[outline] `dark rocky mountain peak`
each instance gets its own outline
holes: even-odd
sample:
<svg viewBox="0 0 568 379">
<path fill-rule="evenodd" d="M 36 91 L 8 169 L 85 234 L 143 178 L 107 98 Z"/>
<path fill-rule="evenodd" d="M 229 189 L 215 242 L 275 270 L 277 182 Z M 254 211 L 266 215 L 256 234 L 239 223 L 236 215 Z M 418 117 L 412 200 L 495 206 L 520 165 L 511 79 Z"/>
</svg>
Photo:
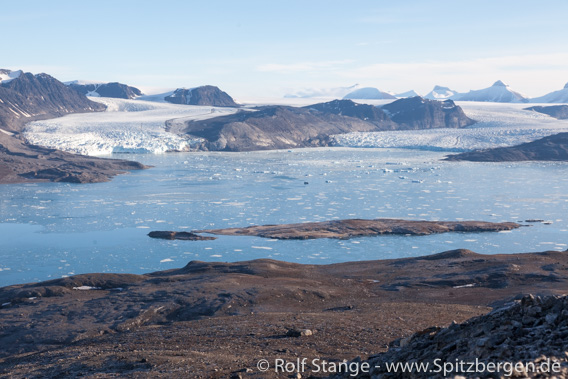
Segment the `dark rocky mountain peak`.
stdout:
<svg viewBox="0 0 568 379">
<path fill-rule="evenodd" d="M 127 170 L 146 168 L 146 166 L 133 162 L 87 157 L 27 144 L 18 137 L 25 124 L 30 121 L 58 117 L 72 113 L 102 111 L 106 109 L 104 105 L 91 100 L 52 77 L 44 73 L 36 75 L 3 70 L 0 76 L 0 131 L 0 183 L 16 183 L 28 180 L 79 183 L 107 181 L 111 177 Z"/>
<path fill-rule="evenodd" d="M 101 111 L 106 109 L 105 105 L 91 101 L 84 96 L 66 86 L 61 82 L 49 75 L 44 73 L 34 75 L 30 73 L 23 73 L 16 78 L 0 83 L 0 126 L 6 130 L 19 132 L 25 123 L 34 120 L 58 117 L 71 113 Z"/>
<path fill-rule="evenodd" d="M 128 99 L 132 99 L 143 94 L 138 88 L 117 82 L 105 83 L 82 83 L 78 80 L 73 82 L 66 83 L 69 87 L 74 89 L 80 93 L 87 96 L 119 98 Z"/>
<path fill-rule="evenodd" d="M 236 107 L 239 105 L 234 102 L 233 98 L 215 86 L 207 85 L 189 89 L 181 88 L 176 89 L 173 94 L 165 97 L 165 101 L 176 104 L 199 105 L 226 107 Z"/>
<path fill-rule="evenodd" d="M 500 80 L 496 81 L 492 86 L 493 87 L 507 87 L 507 85 Z"/>
<path fill-rule="evenodd" d="M 389 104 L 382 106 L 382 110 L 385 111 L 394 122 L 404 125 L 406 129 L 452 128 L 458 128 L 472 125 L 475 121 L 467 117 L 461 108 L 455 104 L 452 100 L 441 101 L 425 99 L 419 96 L 410 98 L 400 99 Z"/>
</svg>

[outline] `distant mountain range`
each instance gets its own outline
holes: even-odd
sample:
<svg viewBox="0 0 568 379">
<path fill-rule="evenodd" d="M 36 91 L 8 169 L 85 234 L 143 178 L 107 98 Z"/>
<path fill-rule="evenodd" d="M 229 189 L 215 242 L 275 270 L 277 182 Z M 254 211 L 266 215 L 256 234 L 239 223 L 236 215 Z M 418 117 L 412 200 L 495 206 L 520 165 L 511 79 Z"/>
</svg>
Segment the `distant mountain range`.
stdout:
<svg viewBox="0 0 568 379">
<path fill-rule="evenodd" d="M 465 127 L 476 122 L 465 116 L 461 108 L 451 101 L 441 102 L 414 97 L 409 99 L 400 99 L 381 108 L 365 104 L 359 104 L 349 100 L 339 100 L 302 107 L 278 106 L 268 106 L 259 108 L 254 111 L 244 110 L 235 114 L 204 120 L 191 120 L 182 124 L 172 123 L 166 124 L 169 131 L 198 137 L 207 140 L 200 148 L 205 150 L 228 151 L 243 151 L 320 146 L 328 146 L 331 142 L 330 135 L 354 132 L 455 127 Z"/>
<path fill-rule="evenodd" d="M 499 80 L 490 87 L 479 90 L 473 90 L 467 93 L 457 94 L 451 97 L 451 99 L 459 101 L 470 101 L 489 102 L 512 103 L 525 103 L 529 101 L 529 99 L 523 95 L 510 89 L 508 85 Z"/>
<path fill-rule="evenodd" d="M 524 103 L 528 102 L 535 103 L 568 103 L 568 84 L 561 90 L 555 91 L 543 96 L 531 99 L 518 92 L 513 90 L 506 84 L 499 80 L 490 87 L 478 90 L 473 90 L 467 93 L 460 93 L 447 87 L 437 85 L 423 98 L 433 100 L 445 100 L 450 99 L 456 101 L 469 101 L 488 102 L 511 103 Z M 344 99 L 365 100 L 379 100 L 384 99 L 407 98 L 419 96 L 417 92 L 413 90 L 398 94 L 382 91 L 373 87 L 366 87 L 356 89 L 350 92 L 343 97 Z"/>
</svg>

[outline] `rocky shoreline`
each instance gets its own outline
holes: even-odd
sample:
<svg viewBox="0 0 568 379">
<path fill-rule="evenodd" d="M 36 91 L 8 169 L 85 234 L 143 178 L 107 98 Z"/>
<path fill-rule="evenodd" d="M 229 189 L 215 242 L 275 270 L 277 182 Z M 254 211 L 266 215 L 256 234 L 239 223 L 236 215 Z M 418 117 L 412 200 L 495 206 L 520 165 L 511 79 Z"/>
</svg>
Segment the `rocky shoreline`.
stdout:
<svg viewBox="0 0 568 379">
<path fill-rule="evenodd" d="M 316 358 L 336 363 L 359 356 L 363 359 L 387 351 L 389 342 L 432 327 L 442 327 L 488 313 L 493 306 L 500 306 L 524 294 L 559 295 L 568 292 L 568 253 L 557 251 L 517 254 L 482 255 L 466 250 L 453 250 L 433 255 L 413 258 L 320 265 L 305 265 L 265 259 L 233 263 L 191 262 L 183 268 L 140 275 L 124 274 L 85 274 L 38 283 L 17 285 L 0 288 L 0 374 L 21 377 L 89 376 L 94 377 L 183 377 L 210 378 L 243 377 L 268 378 L 287 377 L 272 371 L 261 372 L 255 367 L 260 359 L 295 361 L 298 357 Z M 302 373 L 302 378 L 314 374 L 313 367 Z"/>
</svg>

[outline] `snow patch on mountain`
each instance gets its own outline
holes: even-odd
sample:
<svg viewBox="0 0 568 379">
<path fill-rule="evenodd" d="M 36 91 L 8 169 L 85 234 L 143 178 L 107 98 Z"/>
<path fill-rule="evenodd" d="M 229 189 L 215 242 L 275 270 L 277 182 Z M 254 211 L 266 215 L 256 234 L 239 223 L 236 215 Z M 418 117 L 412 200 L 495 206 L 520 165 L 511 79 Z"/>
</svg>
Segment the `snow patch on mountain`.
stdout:
<svg viewBox="0 0 568 379">
<path fill-rule="evenodd" d="M 207 106 L 192 106 L 134 100 L 95 97 L 91 100 L 107 105 L 107 111 L 94 113 L 74 114 L 49 120 L 35 121 L 27 125 L 23 135 L 30 143 L 43 146 L 86 155 L 108 155 L 114 153 L 163 153 L 169 151 L 180 151 L 187 150 L 201 143 L 201 139 L 177 135 L 165 131 L 165 120 L 179 119 L 204 119 L 237 112 L 237 108 L 219 108 Z"/>
<path fill-rule="evenodd" d="M 491 102 L 506 103 L 524 103 L 528 102 L 528 98 L 521 93 L 511 90 L 508 85 L 499 80 L 490 87 L 479 90 L 473 90 L 467 93 L 459 94 L 452 96 L 452 100 L 465 101 Z"/>
<path fill-rule="evenodd" d="M 549 116 L 532 111 L 524 110 L 525 104 L 507 104 L 476 102 L 464 102 L 459 104 L 469 118 L 479 121 L 468 128 L 458 129 L 439 129 L 352 133 L 332 136 L 338 146 L 351 147 L 408 148 L 457 152 L 516 145 L 558 133 L 568 131 L 568 120 L 557 120 Z"/>
<path fill-rule="evenodd" d="M 0 83 L 7 83 L 19 77 L 23 72 L 22 70 L 18 70 L 14 71 L 6 69 L 0 69 Z"/>
</svg>

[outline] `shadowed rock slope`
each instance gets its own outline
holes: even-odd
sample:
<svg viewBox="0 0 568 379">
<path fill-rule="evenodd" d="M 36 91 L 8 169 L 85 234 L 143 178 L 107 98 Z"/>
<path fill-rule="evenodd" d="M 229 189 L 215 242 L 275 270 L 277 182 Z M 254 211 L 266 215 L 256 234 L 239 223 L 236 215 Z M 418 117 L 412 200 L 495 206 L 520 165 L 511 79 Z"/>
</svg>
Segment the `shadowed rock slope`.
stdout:
<svg viewBox="0 0 568 379">
<path fill-rule="evenodd" d="M 453 324 L 446 328 L 431 327 L 406 338 L 395 340 L 389 346 L 389 351 L 372 358 L 367 362 L 371 368 L 369 372 L 358 375 L 344 374 L 331 377 L 336 378 L 440 378 L 459 376 L 471 378 L 480 377 L 505 378 L 509 377 L 538 378 L 550 377 L 563 378 L 568 377 L 568 357 L 566 353 L 568 338 L 568 298 L 555 296 L 543 297 L 529 295 L 499 308 L 488 314 L 467 321 L 461 324 Z M 387 364 L 397 362 L 419 362 L 430 365 L 430 372 L 399 373 L 388 373 Z M 508 362 L 498 370 L 495 364 Z M 455 362 L 465 362 L 459 367 Z M 444 374 L 443 367 L 447 369 Z"/>
</svg>

